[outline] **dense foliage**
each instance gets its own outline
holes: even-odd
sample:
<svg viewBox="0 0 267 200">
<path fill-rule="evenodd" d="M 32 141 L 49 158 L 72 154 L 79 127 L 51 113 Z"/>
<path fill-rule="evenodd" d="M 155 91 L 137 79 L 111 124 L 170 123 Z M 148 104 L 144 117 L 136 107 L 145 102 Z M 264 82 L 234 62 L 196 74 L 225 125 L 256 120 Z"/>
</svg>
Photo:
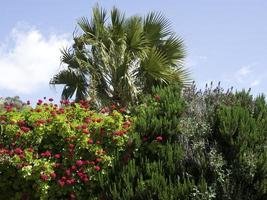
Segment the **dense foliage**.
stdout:
<svg viewBox="0 0 267 200">
<path fill-rule="evenodd" d="M 142 199 L 147 200 L 205 200 L 209 199 L 228 200 L 262 200 L 267 198 L 267 107 L 265 99 L 262 95 L 254 99 L 249 93 L 245 91 L 234 93 L 230 90 L 225 92 L 220 86 L 213 89 L 208 87 L 204 92 L 198 91 L 194 86 L 181 90 L 180 85 L 173 85 L 164 88 L 156 87 L 151 95 L 144 95 L 141 105 L 132 107 L 130 117 L 126 115 L 124 108 L 117 111 L 114 104 L 97 112 L 90 108 L 90 103 L 83 101 L 79 104 L 63 101 L 61 106 L 39 101 L 35 108 L 27 106 L 19 110 L 9 107 L 0 114 L 1 127 L 0 138 L 0 199 L 82 199 L 123 200 L 127 199 L 138 200 Z"/>
<path fill-rule="evenodd" d="M 105 199 L 182 199 L 223 199 L 246 199 L 253 200 L 267 198 L 267 166 L 266 133 L 267 107 L 263 95 L 253 100 L 251 95 L 245 91 L 234 94 L 230 91 L 224 92 L 219 86 L 214 89 L 208 88 L 203 92 L 196 91 L 194 86 L 183 91 L 182 98 L 180 94 L 180 88 L 175 86 L 163 89 L 156 88 L 153 96 L 146 97 L 142 105 L 136 108 L 136 120 L 135 125 L 137 134 L 132 143 L 132 147 L 128 155 L 131 159 L 121 168 L 121 160 L 118 159 L 107 180 L 103 181 L 102 188 L 105 193 Z"/>
<path fill-rule="evenodd" d="M 62 101 L 61 107 L 51 103 L 44 103 L 40 99 L 35 108 L 26 107 L 22 110 L 18 110 L 14 107 L 8 107 L 7 110 L 0 113 L 0 120 L 1 124 L 0 135 L 0 199 L 76 199 L 91 199 L 100 191 L 94 190 L 99 183 L 98 178 L 99 174 L 104 176 L 112 166 L 112 161 L 118 152 L 124 150 L 129 137 L 128 133 L 131 123 L 130 118 L 115 110 L 114 104 L 111 108 L 103 108 L 99 113 L 90 108 L 90 103 L 82 100 L 79 104 Z"/>
<path fill-rule="evenodd" d="M 18 110 L 22 109 L 23 107 L 27 105 L 27 103 L 22 102 L 18 96 L 14 96 L 16 97 L 5 97 L 7 98 L 0 97 L 0 110 L 2 110 L 2 111 L 9 108 L 14 107 Z"/>
<path fill-rule="evenodd" d="M 93 9 L 91 20 L 84 17 L 78 21 L 78 26 L 81 33 L 74 34 L 74 43 L 71 48 L 62 50 L 62 62 L 66 67 L 53 77 L 50 84 L 63 84 L 64 88 L 62 94 L 62 99 L 68 99 L 75 95 L 76 100 L 88 98 L 103 104 L 113 101 L 123 106 L 137 101 L 140 94 L 145 93 L 150 93 L 153 86 L 158 85 L 167 85 L 174 82 L 185 83 L 188 79 L 188 74 L 183 65 L 185 54 L 184 41 L 174 33 L 168 20 L 160 13 L 152 12 L 143 17 L 139 16 L 135 16 L 127 17 L 116 8 L 111 9 L 110 14 L 97 6 Z"/>
</svg>

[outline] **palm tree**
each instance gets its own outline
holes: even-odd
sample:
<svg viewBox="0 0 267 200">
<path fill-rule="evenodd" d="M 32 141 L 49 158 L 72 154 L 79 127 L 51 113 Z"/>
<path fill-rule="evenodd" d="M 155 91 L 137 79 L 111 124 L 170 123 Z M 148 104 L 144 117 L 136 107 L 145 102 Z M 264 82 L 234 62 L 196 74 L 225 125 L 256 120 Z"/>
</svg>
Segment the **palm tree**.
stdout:
<svg viewBox="0 0 267 200">
<path fill-rule="evenodd" d="M 116 8 L 112 8 L 109 19 L 106 11 L 96 6 L 93 10 L 93 15 L 90 21 L 84 17 L 79 20 L 78 24 L 82 32 L 79 36 L 74 36 L 74 44 L 71 49 L 62 51 L 62 62 L 67 64 L 67 69 L 62 70 L 52 78 L 50 84 L 65 84 L 62 94 L 62 98 L 71 98 L 76 92 L 76 100 L 88 97 L 102 103 L 106 103 L 111 101 L 115 101 L 121 105 L 137 102 L 138 96 L 142 93 L 147 93 L 151 92 L 152 87 L 156 85 L 166 85 L 178 82 L 184 84 L 189 81 L 189 73 L 184 69 L 183 62 L 185 52 L 183 40 L 175 35 L 171 28 L 169 21 L 160 13 L 151 12 L 146 17 L 134 16 L 127 18 Z"/>
</svg>

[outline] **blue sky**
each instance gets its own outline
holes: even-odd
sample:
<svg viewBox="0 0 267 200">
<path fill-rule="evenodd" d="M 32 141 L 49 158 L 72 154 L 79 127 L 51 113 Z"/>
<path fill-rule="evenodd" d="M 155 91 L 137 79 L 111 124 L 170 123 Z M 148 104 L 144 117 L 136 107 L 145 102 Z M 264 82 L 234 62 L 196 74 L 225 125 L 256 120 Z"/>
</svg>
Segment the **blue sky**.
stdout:
<svg viewBox="0 0 267 200">
<path fill-rule="evenodd" d="M 0 28 L 0 96 L 19 96 L 24 100 L 35 100 L 44 96 L 58 98 L 61 92 L 61 88 L 54 89 L 47 85 L 52 75 L 60 70 L 59 49 L 71 44 L 72 34 L 76 26 L 77 19 L 83 16 L 91 17 L 91 8 L 97 3 L 108 10 L 115 6 L 125 12 L 128 16 L 136 14 L 143 15 L 150 11 L 160 11 L 172 22 L 173 30 L 185 40 L 187 51 L 186 65 L 192 73 L 192 77 L 201 88 L 209 81 L 219 82 L 220 80 L 225 88 L 232 86 L 238 90 L 252 87 L 252 94 L 267 93 L 267 86 L 265 82 L 267 75 L 267 0 L 164 0 L 137 0 L 133 1 L 127 0 L 105 0 L 101 1 L 85 0 L 9 0 L 0 2 L 1 11 Z"/>
</svg>

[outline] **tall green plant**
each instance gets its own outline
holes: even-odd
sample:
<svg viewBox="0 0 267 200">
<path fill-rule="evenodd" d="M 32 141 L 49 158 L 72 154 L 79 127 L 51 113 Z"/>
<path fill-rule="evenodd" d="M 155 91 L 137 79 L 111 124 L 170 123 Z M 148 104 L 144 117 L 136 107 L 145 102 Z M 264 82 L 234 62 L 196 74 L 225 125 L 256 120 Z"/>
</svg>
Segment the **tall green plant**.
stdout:
<svg viewBox="0 0 267 200">
<path fill-rule="evenodd" d="M 136 136 L 130 146 L 131 152 L 127 151 L 117 161 L 108 179 L 102 181 L 102 189 L 104 198 L 109 199 L 162 199 L 166 200 L 189 199 L 214 199 L 214 193 L 209 180 L 205 180 L 209 170 L 205 154 L 199 149 L 195 148 L 194 140 L 181 131 L 180 121 L 185 110 L 185 103 L 182 99 L 180 93 L 181 91 L 180 86 L 172 86 L 165 88 L 157 88 L 153 89 L 153 95 L 148 96 L 143 99 L 143 104 L 136 108 L 136 120 L 135 124 Z"/>
<path fill-rule="evenodd" d="M 162 14 L 153 12 L 150 13 L 144 17 L 137 16 L 127 17 L 116 8 L 112 9 L 108 18 L 106 11 L 96 6 L 93 10 L 91 20 L 84 17 L 78 21 L 78 25 L 82 33 L 74 37 L 74 43 L 71 48 L 62 50 L 62 62 L 67 65 L 67 69 L 64 69 L 52 78 L 50 84 L 65 84 L 61 98 L 67 99 L 72 97 L 76 93 L 76 101 L 87 97 L 102 103 L 116 101 L 122 105 L 136 102 L 140 93 L 150 93 L 153 86 L 160 85 L 167 85 L 174 82 L 186 83 L 189 76 L 183 65 L 183 60 L 185 56 L 185 50 L 183 40 L 176 35 L 171 29 L 170 23 Z"/>
</svg>

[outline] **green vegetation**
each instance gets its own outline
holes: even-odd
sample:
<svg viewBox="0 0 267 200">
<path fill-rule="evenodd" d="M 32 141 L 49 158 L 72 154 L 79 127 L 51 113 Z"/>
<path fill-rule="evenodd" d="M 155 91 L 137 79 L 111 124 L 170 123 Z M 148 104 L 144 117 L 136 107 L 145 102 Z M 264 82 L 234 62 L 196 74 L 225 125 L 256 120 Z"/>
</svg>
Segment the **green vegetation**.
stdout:
<svg viewBox="0 0 267 200">
<path fill-rule="evenodd" d="M 188 72 L 184 69 L 183 60 L 185 56 L 184 43 L 171 29 L 170 23 L 162 14 L 153 12 L 144 17 L 137 16 L 127 17 L 115 8 L 111 10 L 109 18 L 105 10 L 95 7 L 92 16 L 91 21 L 84 17 L 78 21 L 78 25 L 83 33 L 74 37 L 74 43 L 71 48 L 62 50 L 62 62 L 68 66 L 52 78 L 50 84 L 65 84 L 62 94 L 62 98 L 67 99 L 71 97 L 75 94 L 77 101 L 81 99 L 89 98 L 101 104 L 105 104 L 113 101 L 120 105 L 124 106 L 130 103 L 136 103 L 140 94 L 151 92 L 152 87 L 158 85 L 167 85 L 174 82 L 186 83 L 188 80 Z"/>
<path fill-rule="evenodd" d="M 6 111 L 0 113 L 0 120 L 1 124 L 0 135 L 0 199 L 65 199 L 76 196 L 80 199 L 91 198 L 97 195 L 95 188 L 99 183 L 98 178 L 99 174 L 106 175 L 110 167 L 112 167 L 111 163 L 117 153 L 124 150 L 128 142 L 130 126 L 130 118 L 111 108 L 105 108 L 100 112 L 96 112 L 90 108 L 89 102 L 83 101 L 78 104 L 71 104 L 67 101 L 63 101 L 61 108 L 51 103 L 43 103 L 40 99 L 37 105 L 34 109 L 28 107 L 22 110 L 18 110 L 9 107 Z"/>
<path fill-rule="evenodd" d="M 181 90 L 180 85 L 171 85 L 163 88 L 159 87 L 154 88 L 151 95 L 143 95 L 142 104 L 133 107 L 130 116 L 126 116 L 125 109 L 119 109 L 122 114 L 115 110 L 114 104 L 97 112 L 89 108 L 89 103 L 83 100 L 80 104 L 63 101 L 61 106 L 39 102 L 35 109 L 27 107 L 23 110 L 9 109 L 0 113 L 1 126 L 0 143 L 0 176 L 1 180 L 0 189 L 0 199 L 68 199 L 122 199 L 199 200 L 213 199 L 226 200 L 230 199 L 243 200 L 256 200 L 267 199 L 267 125 L 267 106 L 264 96 L 260 96 L 255 99 L 247 92 L 243 91 L 237 93 L 225 92 L 219 87 L 214 89 L 208 88 L 202 93 L 197 91 L 194 86 Z"/>
</svg>

